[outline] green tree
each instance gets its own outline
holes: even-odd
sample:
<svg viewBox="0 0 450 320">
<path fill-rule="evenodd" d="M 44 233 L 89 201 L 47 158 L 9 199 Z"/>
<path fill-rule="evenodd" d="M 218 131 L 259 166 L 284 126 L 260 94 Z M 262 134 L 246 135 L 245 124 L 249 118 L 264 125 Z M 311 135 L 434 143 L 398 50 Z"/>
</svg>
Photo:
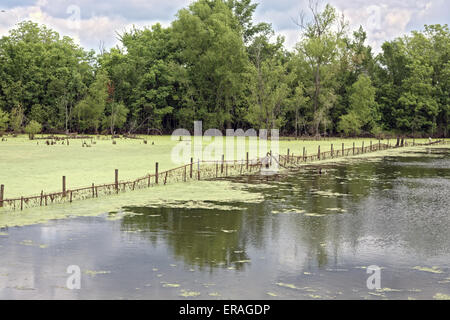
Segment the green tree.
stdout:
<svg viewBox="0 0 450 320">
<path fill-rule="evenodd" d="M 10 116 L 10 125 L 12 129 L 16 134 L 21 132 L 24 119 L 24 113 L 23 109 L 21 105 L 18 105 L 12 109 Z"/>
<path fill-rule="evenodd" d="M 95 81 L 90 86 L 87 94 L 75 107 L 74 111 L 77 116 L 78 121 L 78 125 L 81 130 L 93 130 L 97 133 L 107 102 L 109 96 L 108 91 L 108 86 L 109 80 L 106 72 L 100 70 L 96 75 Z"/>
<path fill-rule="evenodd" d="M 285 122 L 285 114 L 287 110 L 288 103 L 289 89 L 287 82 L 288 74 L 285 65 L 274 57 L 273 59 L 264 61 L 259 65 L 252 67 L 251 74 L 251 81 L 250 92 L 251 90 L 249 113 L 248 111 L 247 119 L 252 125 L 259 129 L 267 129 L 267 130 L 279 128 L 283 126 Z"/>
<path fill-rule="evenodd" d="M 25 134 L 26 132 L 29 136 L 29 139 L 32 140 L 34 139 L 34 136 L 42 131 L 42 125 L 36 121 L 35 120 L 31 120 L 29 124 L 25 127 Z"/>
<path fill-rule="evenodd" d="M 334 83 L 337 66 L 337 61 L 338 55 L 343 44 L 343 38 L 346 26 L 343 19 L 338 16 L 336 11 L 331 5 L 327 4 L 322 12 L 319 8 L 318 2 L 311 1 L 309 6 L 312 17 L 312 21 L 306 21 L 302 19 L 299 24 L 302 29 L 302 38 L 296 47 L 298 53 L 304 57 L 300 60 L 306 61 L 309 70 L 309 79 L 305 83 L 305 87 L 311 97 L 313 120 L 311 123 L 311 131 L 318 137 L 321 124 L 326 127 L 326 125 L 329 121 L 329 111 L 336 100 Z"/>
<path fill-rule="evenodd" d="M 6 130 L 8 127 L 9 118 L 9 114 L 1 109 L 0 110 L 0 132 L 6 131 Z"/>
<path fill-rule="evenodd" d="M 129 111 L 125 106 L 123 103 L 119 103 L 113 102 L 109 104 L 109 115 L 105 116 L 103 120 L 103 128 L 106 129 L 106 128 L 110 129 L 111 136 L 115 134 L 115 128 L 121 129 L 124 125 L 126 122 Z"/>
<path fill-rule="evenodd" d="M 18 23 L 18 27 L 10 31 L 8 36 L 0 37 L 0 107 L 9 112 L 15 106 L 22 105 L 24 116 L 42 123 L 47 130 L 57 130 L 68 129 L 72 120 L 70 110 L 85 93 L 86 87 L 92 80 L 93 51 L 87 52 L 77 45 L 68 37 L 62 37 L 54 31 L 44 26 L 28 21 Z"/>
<path fill-rule="evenodd" d="M 231 127 L 233 120 L 233 116 L 236 112 L 236 107 L 245 98 L 243 85 L 248 66 L 248 58 L 242 35 L 242 28 L 239 21 L 228 5 L 221 0 L 200 0 L 191 4 L 188 9 L 183 9 L 178 12 L 177 18 L 172 25 L 176 36 L 182 47 L 181 57 L 186 66 L 186 73 L 189 80 L 187 93 L 191 108 L 195 108 L 193 113 L 197 119 L 205 121 L 205 126 L 218 128 Z"/>
</svg>

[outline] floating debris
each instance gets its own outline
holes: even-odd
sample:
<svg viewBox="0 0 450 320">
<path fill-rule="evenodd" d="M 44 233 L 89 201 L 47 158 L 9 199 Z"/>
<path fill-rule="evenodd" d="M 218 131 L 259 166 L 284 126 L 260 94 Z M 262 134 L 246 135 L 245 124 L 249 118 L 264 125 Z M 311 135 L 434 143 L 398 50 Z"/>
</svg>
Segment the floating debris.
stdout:
<svg viewBox="0 0 450 320">
<path fill-rule="evenodd" d="M 439 267 L 434 266 L 430 268 L 428 267 L 423 267 L 417 266 L 412 269 L 427 272 L 433 273 L 440 274 L 444 272 L 438 268 Z"/>
<path fill-rule="evenodd" d="M 110 271 L 99 271 L 87 270 L 83 272 L 86 273 L 84 274 L 94 277 L 100 274 L 109 274 L 112 272 Z"/>
</svg>

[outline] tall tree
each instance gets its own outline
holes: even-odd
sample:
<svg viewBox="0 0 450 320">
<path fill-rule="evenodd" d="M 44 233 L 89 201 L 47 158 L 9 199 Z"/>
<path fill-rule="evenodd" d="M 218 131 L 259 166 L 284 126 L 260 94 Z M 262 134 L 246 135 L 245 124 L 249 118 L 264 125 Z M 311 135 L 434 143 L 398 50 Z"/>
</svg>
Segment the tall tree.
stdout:
<svg viewBox="0 0 450 320">
<path fill-rule="evenodd" d="M 331 5 L 327 4 L 322 12 L 320 11 L 318 2 L 314 0 L 309 0 L 309 7 L 312 17 L 312 21 L 306 21 L 305 15 L 302 15 L 299 24 L 302 30 L 302 37 L 296 48 L 305 57 L 310 69 L 310 79 L 308 91 L 311 97 L 314 119 L 312 123 L 312 131 L 317 137 L 319 134 L 319 129 L 321 124 L 325 125 L 328 121 L 328 112 L 335 100 L 334 89 L 332 84 L 334 79 L 332 75 L 336 69 L 336 61 L 342 41 L 346 26 L 343 17 L 339 17 L 336 11 Z"/>
</svg>

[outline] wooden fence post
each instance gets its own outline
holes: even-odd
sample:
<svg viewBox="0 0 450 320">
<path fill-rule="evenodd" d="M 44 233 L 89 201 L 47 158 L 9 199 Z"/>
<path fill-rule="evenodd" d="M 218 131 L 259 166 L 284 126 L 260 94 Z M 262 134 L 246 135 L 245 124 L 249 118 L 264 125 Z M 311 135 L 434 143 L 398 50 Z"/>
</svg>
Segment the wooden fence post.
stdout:
<svg viewBox="0 0 450 320">
<path fill-rule="evenodd" d="M 62 179 L 62 187 L 63 197 L 66 197 L 66 176 L 63 176 Z"/>
<path fill-rule="evenodd" d="M 290 154 L 290 150 L 288 147 L 287 152 L 287 163 L 289 163 Z"/>
<path fill-rule="evenodd" d="M 355 155 L 355 142 L 353 142 L 353 155 Z"/>
<path fill-rule="evenodd" d="M 362 152 L 363 154 L 365 150 L 364 149 L 364 140 L 362 143 Z"/>
<path fill-rule="evenodd" d="M 190 179 L 192 179 L 193 175 L 193 159 L 191 156 L 190 163 Z"/>
<path fill-rule="evenodd" d="M 379 138 L 378 147 L 379 152 L 381 149 L 381 141 Z"/>
<path fill-rule="evenodd" d="M 21 199 L 20 210 L 23 210 L 23 205 L 24 199 L 22 195 Z"/>
<path fill-rule="evenodd" d="M 95 185 L 96 184 L 92 183 L 92 197 L 95 198 Z"/>
<path fill-rule="evenodd" d="M 41 190 L 40 199 L 40 206 L 42 206 L 43 200 L 43 190 Z"/>
<path fill-rule="evenodd" d="M 0 207 L 3 207 L 4 193 L 4 185 L 2 185 L 4 184 L 0 185 Z"/>
<path fill-rule="evenodd" d="M 370 141 L 370 152 L 374 151 L 373 150 L 372 145 L 372 141 Z"/>
<path fill-rule="evenodd" d="M 222 155 L 221 171 L 221 174 L 223 174 L 224 170 L 224 155 Z"/>
<path fill-rule="evenodd" d="M 198 169 L 197 167 L 198 171 L 198 180 L 200 180 L 200 160 L 198 160 Z"/>
<path fill-rule="evenodd" d="M 119 184 L 118 173 L 118 169 L 115 169 L 115 187 L 117 194 L 119 191 Z"/>
<path fill-rule="evenodd" d="M 345 150 L 344 143 L 342 143 L 342 158 L 344 156 Z"/>
<path fill-rule="evenodd" d="M 320 149 L 320 144 L 318 147 L 318 159 L 319 161 L 321 156 Z"/>
<path fill-rule="evenodd" d="M 331 158 L 334 158 L 334 151 L 333 144 L 331 144 Z"/>
<path fill-rule="evenodd" d="M 307 148 L 303 147 L 303 158 L 305 163 L 306 161 L 306 152 L 305 154 L 306 149 Z"/>
<path fill-rule="evenodd" d="M 249 152 L 247 152 L 246 155 L 246 170 L 250 169 L 249 168 Z"/>
<path fill-rule="evenodd" d="M 157 161 L 155 164 L 155 183 L 158 184 L 159 182 L 159 172 L 158 174 L 159 168 L 159 164 Z"/>
</svg>

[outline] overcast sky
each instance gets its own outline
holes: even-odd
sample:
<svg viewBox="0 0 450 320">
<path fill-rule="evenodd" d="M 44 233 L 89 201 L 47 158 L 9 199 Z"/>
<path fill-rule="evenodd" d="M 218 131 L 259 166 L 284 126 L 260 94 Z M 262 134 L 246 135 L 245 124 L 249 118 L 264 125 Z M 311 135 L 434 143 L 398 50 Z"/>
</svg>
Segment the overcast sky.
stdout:
<svg viewBox="0 0 450 320">
<path fill-rule="evenodd" d="M 63 35 L 69 35 L 86 48 L 98 50 L 101 42 L 107 48 L 117 45 L 117 33 L 129 28 L 134 24 L 139 27 L 151 25 L 158 22 L 166 26 L 170 24 L 178 10 L 188 5 L 191 1 L 185 0 L 35 0 L 0 0 L 0 20 L 0 36 L 5 34 L 20 20 L 31 20 L 48 25 Z M 421 30 L 424 24 L 450 24 L 450 0 L 321 0 L 321 4 L 330 3 L 344 14 L 349 23 L 351 31 L 362 25 L 368 34 L 369 42 L 377 52 L 384 40 L 389 40 L 414 30 Z M 258 21 L 271 22 L 276 32 L 286 37 L 286 46 L 291 49 L 298 39 L 299 31 L 294 22 L 302 10 L 307 10 L 308 0 L 255 0 L 260 4 L 254 17 Z"/>
</svg>

